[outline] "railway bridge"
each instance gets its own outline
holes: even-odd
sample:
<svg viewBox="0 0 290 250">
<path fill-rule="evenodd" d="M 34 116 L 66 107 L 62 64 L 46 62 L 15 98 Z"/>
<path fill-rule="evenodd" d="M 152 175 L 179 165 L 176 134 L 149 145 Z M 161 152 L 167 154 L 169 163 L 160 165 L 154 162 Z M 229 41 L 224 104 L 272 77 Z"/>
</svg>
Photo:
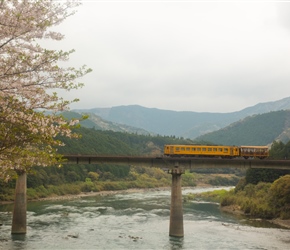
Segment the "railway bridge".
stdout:
<svg viewBox="0 0 290 250">
<path fill-rule="evenodd" d="M 266 159 L 262 160 L 258 159 L 251 159 L 235 158 L 231 159 L 213 158 L 189 157 L 179 157 L 157 156 L 115 156 L 87 155 L 75 155 L 64 155 L 65 163 L 70 164 L 96 164 L 107 163 L 129 165 L 140 165 L 148 167 L 153 167 L 162 168 L 171 167 L 177 163 L 179 167 L 184 169 L 203 168 L 258 168 L 281 169 L 290 169 L 290 160 L 270 160 Z"/>
<path fill-rule="evenodd" d="M 231 159 L 209 158 L 185 157 L 170 157 L 162 156 L 158 157 L 146 156 L 110 156 L 88 155 L 64 155 L 65 163 L 68 164 L 99 164 L 106 163 L 126 165 L 126 166 L 131 165 L 131 166 L 138 165 L 149 167 L 166 168 L 168 169 L 168 173 L 172 175 L 171 196 L 170 219 L 169 235 L 176 237 L 184 237 L 183 218 L 181 182 L 181 175 L 184 173 L 185 169 L 204 168 L 256 168 L 279 169 L 290 169 L 290 161 L 284 160 L 270 160 L 266 159 L 262 160 L 256 159 L 247 159 L 247 160 L 240 158 Z M 19 177 L 16 184 L 12 228 L 12 234 L 26 234 L 26 173 L 22 173 Z"/>
</svg>

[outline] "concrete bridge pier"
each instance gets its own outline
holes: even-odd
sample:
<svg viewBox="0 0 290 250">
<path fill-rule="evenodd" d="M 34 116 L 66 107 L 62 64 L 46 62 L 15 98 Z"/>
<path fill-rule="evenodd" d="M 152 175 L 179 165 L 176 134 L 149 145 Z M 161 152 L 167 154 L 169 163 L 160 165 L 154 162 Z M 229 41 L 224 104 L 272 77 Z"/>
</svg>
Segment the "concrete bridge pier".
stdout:
<svg viewBox="0 0 290 250">
<path fill-rule="evenodd" d="M 12 227 L 11 234 L 26 234 L 26 229 L 27 223 L 26 219 L 27 203 L 27 198 L 26 194 L 27 186 L 27 176 L 25 171 L 18 172 L 18 177 L 16 183 L 15 194 L 14 207 L 13 212 Z"/>
<path fill-rule="evenodd" d="M 171 198 L 170 217 L 170 221 L 169 236 L 179 237 L 183 237 L 184 235 L 183 222 L 183 212 L 182 199 L 181 180 L 181 176 L 184 172 L 185 171 L 180 168 L 179 167 L 177 161 L 174 168 L 170 170 L 169 171 L 169 172 L 172 176 Z"/>
</svg>

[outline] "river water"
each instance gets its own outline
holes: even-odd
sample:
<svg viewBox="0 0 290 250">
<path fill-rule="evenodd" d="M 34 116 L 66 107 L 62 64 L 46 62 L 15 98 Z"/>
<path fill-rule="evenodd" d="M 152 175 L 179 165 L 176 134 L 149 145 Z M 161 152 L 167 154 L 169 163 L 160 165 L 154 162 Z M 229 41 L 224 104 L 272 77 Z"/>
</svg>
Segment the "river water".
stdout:
<svg viewBox="0 0 290 250">
<path fill-rule="evenodd" d="M 28 212 L 27 216 L 28 230 L 26 236 L 11 236 L 11 217 L 12 205 L 0 205 L 0 220 L 3 224 L 0 228 L 0 249 L 8 250 L 13 249 L 117 249 L 213 249 L 264 249 L 275 249 L 279 250 L 290 249 L 290 230 L 271 226 L 272 224 L 254 222 L 250 220 L 221 212 L 218 204 L 199 201 L 186 202 L 183 204 L 184 210 L 184 238 L 169 237 L 170 191 L 145 191 L 147 192 L 126 193 L 104 196 L 97 196 L 63 201 L 45 201 L 28 203 Z M 194 188 L 183 190 L 183 193 L 208 191 L 209 189 Z"/>
</svg>

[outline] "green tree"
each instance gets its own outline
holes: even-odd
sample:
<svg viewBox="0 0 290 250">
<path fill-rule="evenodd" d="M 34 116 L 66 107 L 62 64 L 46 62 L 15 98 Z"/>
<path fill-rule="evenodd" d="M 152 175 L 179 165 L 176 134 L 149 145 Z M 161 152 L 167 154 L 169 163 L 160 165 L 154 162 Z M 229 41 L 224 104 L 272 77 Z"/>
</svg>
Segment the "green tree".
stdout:
<svg viewBox="0 0 290 250">
<path fill-rule="evenodd" d="M 277 180 L 273 183 L 270 189 L 271 195 L 271 201 L 273 205 L 277 208 L 281 208 L 287 206 L 290 210 L 290 175 L 285 175 Z"/>
<path fill-rule="evenodd" d="M 256 169 L 249 168 L 246 172 L 246 183 L 249 184 L 257 184 L 260 182 L 268 182 L 272 183 L 273 182 L 282 176 L 286 174 L 289 174 L 290 171 L 288 170 L 284 170 L 266 169 Z"/>
<path fill-rule="evenodd" d="M 275 141 L 272 144 L 270 151 L 270 157 L 274 159 L 283 159 L 287 156 L 286 153 L 286 148 L 284 143 L 280 141 L 279 142 Z M 288 147 L 289 147 L 289 142 L 287 143 Z"/>
</svg>

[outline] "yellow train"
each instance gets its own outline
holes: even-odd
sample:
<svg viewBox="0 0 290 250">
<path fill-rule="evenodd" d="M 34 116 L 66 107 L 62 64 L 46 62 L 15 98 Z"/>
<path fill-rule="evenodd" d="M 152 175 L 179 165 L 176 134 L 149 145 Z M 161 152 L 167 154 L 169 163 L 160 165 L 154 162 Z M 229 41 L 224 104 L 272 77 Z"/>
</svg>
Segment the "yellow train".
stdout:
<svg viewBox="0 0 290 250">
<path fill-rule="evenodd" d="M 164 155 L 174 157 L 179 157 L 183 156 L 192 157 L 214 157 L 229 158 L 242 157 L 246 159 L 251 158 L 256 158 L 263 159 L 269 157 L 269 148 L 266 146 L 225 146 L 213 145 L 215 146 L 207 145 L 164 145 Z"/>
</svg>

